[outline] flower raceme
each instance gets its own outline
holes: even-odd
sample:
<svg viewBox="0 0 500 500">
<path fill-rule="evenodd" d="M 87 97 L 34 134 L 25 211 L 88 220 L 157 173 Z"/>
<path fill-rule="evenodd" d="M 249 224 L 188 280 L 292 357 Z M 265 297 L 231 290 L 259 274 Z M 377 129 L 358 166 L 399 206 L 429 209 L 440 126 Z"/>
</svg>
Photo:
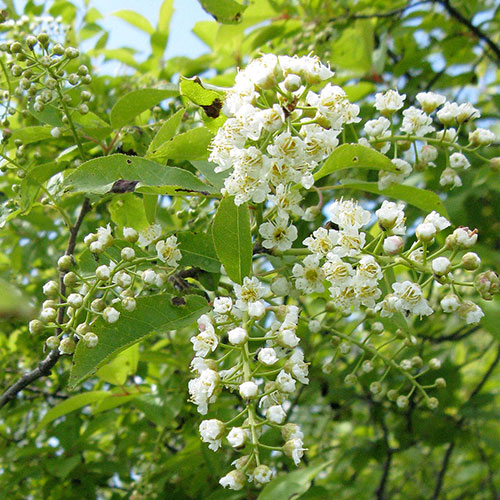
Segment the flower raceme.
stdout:
<svg viewBox="0 0 500 500">
<path fill-rule="evenodd" d="M 232 392 L 241 411 L 227 422 L 211 419 L 202 421 L 199 428 L 202 440 L 209 444 L 209 448 L 216 451 L 225 439 L 230 446 L 243 455 L 235 462 L 237 468 L 219 480 L 222 486 L 237 490 L 243 488 L 246 477 L 260 485 L 270 481 L 274 473 L 271 469 L 260 463 L 260 454 L 268 447 L 291 457 L 297 466 L 304 451 L 301 431 L 295 424 L 286 424 L 288 400 L 296 390 L 297 383 L 308 384 L 308 366 L 299 347 L 300 339 L 297 334 L 299 319 L 299 310 L 297 306 L 266 306 L 265 298 L 269 293 L 256 278 L 245 278 L 242 285 L 233 284 L 236 300 L 226 297 L 216 297 L 210 315 L 202 315 L 198 321 L 198 333 L 191 338 L 195 355 L 190 366 L 197 376 L 189 382 L 189 393 L 200 414 L 206 415 L 224 389 Z M 268 427 L 282 433 L 284 442 L 282 446 L 273 447 L 263 442 L 262 434 Z M 210 357 L 220 351 L 222 355 L 217 360 Z M 266 313 L 266 321 L 262 321 Z"/>
</svg>

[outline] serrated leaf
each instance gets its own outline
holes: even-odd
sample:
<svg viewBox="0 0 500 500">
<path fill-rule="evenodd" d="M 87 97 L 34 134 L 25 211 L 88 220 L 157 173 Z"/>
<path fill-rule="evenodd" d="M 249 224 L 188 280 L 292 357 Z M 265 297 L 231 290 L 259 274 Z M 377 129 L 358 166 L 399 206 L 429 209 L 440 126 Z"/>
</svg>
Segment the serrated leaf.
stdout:
<svg viewBox="0 0 500 500">
<path fill-rule="evenodd" d="M 141 89 L 130 92 L 119 99 L 112 108 L 110 116 L 111 125 L 116 129 L 120 128 L 133 120 L 137 116 L 165 99 L 175 96 L 179 94 L 177 86 L 170 84 L 170 88 L 160 89 Z"/>
<path fill-rule="evenodd" d="M 166 166 L 144 158 L 128 156 L 121 154 L 115 154 L 110 156 L 96 158 L 85 162 L 67 176 L 64 185 L 74 192 L 81 192 L 103 194 L 111 190 L 116 181 L 139 181 L 133 186 L 136 191 L 152 193 L 157 192 L 165 194 L 183 190 L 205 192 L 217 192 L 214 188 L 205 184 L 189 171 L 174 167 Z"/>
<path fill-rule="evenodd" d="M 219 116 L 223 103 L 224 92 L 209 89 L 204 87 L 198 76 L 190 79 L 181 77 L 179 86 L 181 95 L 186 97 L 195 104 L 203 108 L 206 114 L 211 118 L 216 118 Z"/>
<path fill-rule="evenodd" d="M 208 304 L 203 297 L 195 295 L 188 295 L 183 297 L 185 304 L 181 305 L 173 305 L 171 295 L 166 294 L 137 298 L 137 308 L 132 312 L 122 311 L 119 320 L 112 324 L 108 324 L 99 318 L 92 328 L 99 338 L 99 344 L 93 349 L 86 348 L 83 342 L 78 343 L 74 356 L 68 387 L 72 388 L 94 373 L 113 355 L 138 342 L 151 333 L 177 329 L 188 325 L 195 321 L 199 316 L 208 310 Z"/>
<path fill-rule="evenodd" d="M 139 12 L 125 9 L 123 10 L 117 11 L 111 14 L 112 15 L 121 19 L 140 30 L 149 34 L 153 34 L 155 30 L 147 18 L 140 14 Z"/>
<path fill-rule="evenodd" d="M 52 138 L 51 133 L 51 128 L 42 126 L 32 126 L 30 127 L 24 127 L 17 129 L 13 131 L 11 137 L 11 141 L 13 142 L 18 139 L 25 145 L 37 142 L 43 140 Z"/>
<path fill-rule="evenodd" d="M 402 201 L 421 209 L 426 212 L 436 211 L 445 217 L 449 218 L 447 211 L 443 203 L 437 194 L 431 191 L 401 184 L 393 184 L 382 190 L 378 189 L 378 184 L 375 182 L 353 181 L 348 180 L 339 185 L 339 189 L 346 188 L 370 192 Z"/>
<path fill-rule="evenodd" d="M 216 252 L 228 275 L 233 281 L 242 284 L 243 278 L 249 275 L 252 267 L 252 247 L 249 212 L 248 206 L 246 203 L 236 207 L 234 201 L 234 197 L 227 197 L 221 201 L 214 219 L 213 232 L 213 238 Z"/>
<path fill-rule="evenodd" d="M 229 171 L 219 172 L 215 172 L 216 164 L 208 161 L 198 160 L 200 161 L 191 161 L 190 163 L 215 187 L 220 190 L 224 185 L 224 181 L 229 174 Z"/>
<path fill-rule="evenodd" d="M 187 231 L 177 233 L 177 237 L 179 244 L 179 248 L 182 254 L 181 264 L 198 267 L 209 272 L 216 273 L 220 271 L 220 262 L 218 259 L 212 239 L 205 233 L 195 233 Z"/>
<path fill-rule="evenodd" d="M 206 160 L 208 157 L 208 147 L 214 135 L 206 127 L 198 127 L 191 129 L 184 133 L 177 135 L 157 148 L 149 153 L 149 157 L 153 159 L 160 159 L 164 160 L 169 159 L 182 161 L 199 160 Z"/>
<path fill-rule="evenodd" d="M 225 24 L 236 24 L 240 22 L 242 14 L 247 7 L 240 4 L 233 0 L 199 0 L 204 10 L 210 14 L 219 22 Z"/>
<path fill-rule="evenodd" d="M 75 410 L 83 407 L 87 405 L 101 400 L 109 396 L 109 392 L 103 391 L 90 391 L 70 397 L 49 410 L 44 416 L 36 428 L 35 432 L 39 431 L 48 424 L 54 420 Z"/>
<path fill-rule="evenodd" d="M 158 149 L 160 146 L 174 137 L 180 125 L 183 116 L 185 112 L 184 107 L 166 120 L 160 128 L 153 139 L 150 145 L 146 154 L 146 157 L 149 158 L 152 152 Z"/>
<path fill-rule="evenodd" d="M 317 173 L 314 174 L 314 179 L 317 180 L 328 175 L 333 172 L 351 168 L 364 168 L 378 170 L 383 170 L 393 172 L 398 172 L 395 166 L 388 157 L 370 148 L 357 144 L 343 144 L 334 150 Z"/>
</svg>

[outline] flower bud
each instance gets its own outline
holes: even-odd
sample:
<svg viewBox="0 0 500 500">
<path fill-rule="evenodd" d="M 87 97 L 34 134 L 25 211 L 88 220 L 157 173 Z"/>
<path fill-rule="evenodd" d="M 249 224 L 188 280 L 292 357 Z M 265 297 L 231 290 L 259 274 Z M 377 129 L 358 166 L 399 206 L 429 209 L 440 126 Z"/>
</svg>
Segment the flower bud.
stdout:
<svg viewBox="0 0 500 500">
<path fill-rule="evenodd" d="M 399 236 L 390 236 L 385 239 L 383 245 L 384 252 L 389 255 L 395 255 L 399 254 L 404 247 L 404 243 L 403 239 Z"/>
<path fill-rule="evenodd" d="M 130 312 L 134 311 L 136 307 L 136 302 L 135 298 L 131 297 L 125 297 L 121 302 L 122 307 L 125 311 Z"/>
<path fill-rule="evenodd" d="M 33 319 L 35 320 L 30 321 L 28 326 L 30 334 L 39 334 L 44 330 L 44 326 L 42 322 L 37 319 Z"/>
<path fill-rule="evenodd" d="M 84 237 L 84 244 L 89 247 L 91 243 L 97 241 L 98 235 L 94 233 L 90 233 Z"/>
<path fill-rule="evenodd" d="M 46 341 L 45 343 L 48 348 L 52 350 L 58 348 L 60 343 L 60 339 L 56 336 L 50 336 Z"/>
<path fill-rule="evenodd" d="M 64 276 L 63 281 L 65 286 L 69 288 L 74 288 L 78 283 L 78 276 L 73 272 L 69 272 Z"/>
<path fill-rule="evenodd" d="M 460 302 L 458 297 L 454 294 L 449 294 L 447 295 L 441 299 L 440 304 L 444 312 L 449 313 L 456 311 L 460 305 Z"/>
<path fill-rule="evenodd" d="M 115 309 L 116 308 L 110 307 L 106 307 L 103 312 L 103 316 L 104 320 L 108 323 L 114 323 L 118 320 L 120 316 L 120 312 Z"/>
<path fill-rule="evenodd" d="M 493 295 L 500 293 L 500 280 L 497 274 L 491 270 L 479 274 L 475 277 L 474 282 L 474 286 L 484 300 L 492 300 Z"/>
<path fill-rule="evenodd" d="M 462 264 L 465 269 L 471 271 L 478 269 L 481 263 L 481 259 L 480 258 L 476 253 L 472 252 L 468 252 L 462 256 Z"/>
<path fill-rule="evenodd" d="M 80 308 L 81 307 L 83 303 L 83 296 L 77 293 L 72 293 L 67 297 L 67 301 L 68 305 L 76 309 Z"/>
<path fill-rule="evenodd" d="M 51 129 L 50 133 L 52 137 L 57 139 L 58 138 L 61 136 L 61 128 L 57 127 L 55 127 Z"/>
<path fill-rule="evenodd" d="M 156 283 L 157 275 L 152 269 L 148 269 L 142 272 L 142 280 L 145 285 L 153 285 Z"/>
<path fill-rule="evenodd" d="M 429 409 L 433 410 L 437 409 L 439 405 L 439 401 L 438 399 L 434 397 L 430 397 L 426 402 Z"/>
<path fill-rule="evenodd" d="M 53 308 L 47 308 L 42 310 L 40 314 L 40 319 L 44 322 L 51 322 L 55 320 L 57 316 L 57 311 Z"/>
<path fill-rule="evenodd" d="M 126 247 L 121 250 L 121 256 L 122 260 L 129 261 L 133 260 L 135 258 L 136 254 L 134 249 L 130 247 Z"/>
<path fill-rule="evenodd" d="M 396 405 L 400 408 L 403 409 L 407 408 L 409 402 L 408 397 L 404 395 L 400 395 L 397 399 L 396 401 Z"/>
<path fill-rule="evenodd" d="M 59 44 L 55 44 L 52 49 L 53 54 L 56 55 L 60 56 L 64 54 L 64 48 L 61 44 L 57 43 Z"/>
<path fill-rule="evenodd" d="M 398 397 L 398 393 L 396 390 L 392 389 L 387 392 L 387 396 L 390 401 L 394 402 L 396 401 Z"/>
<path fill-rule="evenodd" d="M 105 251 L 105 247 L 101 241 L 97 240 L 90 243 L 89 248 L 90 252 L 95 254 L 99 254 Z"/>
<path fill-rule="evenodd" d="M 299 75 L 292 74 L 288 74 L 285 78 L 284 83 L 285 89 L 289 91 L 289 92 L 293 92 L 299 89 L 302 83 L 301 79 Z"/>
<path fill-rule="evenodd" d="M 132 282 L 132 278 L 128 273 L 124 271 L 120 271 L 115 275 L 114 280 L 118 286 L 122 288 L 126 288 L 130 286 Z"/>
<path fill-rule="evenodd" d="M 231 344 L 240 346 L 246 343 L 248 339 L 248 334 L 246 330 L 244 328 L 240 327 L 236 327 L 228 332 L 228 337 L 229 341 Z"/>
<path fill-rule="evenodd" d="M 283 451 L 287 457 L 294 459 L 293 460 L 296 466 L 299 464 L 305 450 L 303 447 L 303 443 L 302 439 L 297 438 L 289 440 L 285 443 L 283 447 Z"/>
<path fill-rule="evenodd" d="M 100 265 L 96 270 L 96 278 L 102 281 L 107 281 L 110 279 L 111 275 L 111 271 L 109 267 L 105 265 Z"/>
<path fill-rule="evenodd" d="M 417 226 L 416 231 L 416 235 L 418 240 L 422 242 L 428 243 L 432 242 L 436 234 L 436 229 L 433 223 L 422 223 Z"/>
<path fill-rule="evenodd" d="M 441 361 L 437 358 L 432 358 L 429 362 L 429 367 L 434 370 L 437 370 L 441 368 Z"/>
<path fill-rule="evenodd" d="M 239 386 L 239 390 L 240 396 L 244 399 L 249 399 L 253 398 L 258 395 L 259 389 L 258 387 L 254 382 L 250 381 L 246 381 L 248 382 L 244 382 Z"/>
<path fill-rule="evenodd" d="M 236 449 L 242 448 L 245 444 L 248 438 L 247 432 L 240 427 L 233 427 L 227 436 L 227 440 L 232 447 Z"/>
<path fill-rule="evenodd" d="M 411 360 L 412 367 L 418 369 L 422 367 L 423 365 L 423 361 L 421 357 L 419 356 L 413 356 Z"/>
<path fill-rule="evenodd" d="M 123 229 L 123 233 L 124 239 L 130 243 L 135 243 L 138 239 L 139 236 L 137 231 L 135 229 L 128 227 L 124 227 Z"/>
<path fill-rule="evenodd" d="M 436 388 L 441 389 L 447 388 L 446 387 L 446 381 L 444 378 L 440 377 L 435 380 L 435 382 Z"/>
<path fill-rule="evenodd" d="M 431 265 L 432 270 L 435 275 L 439 276 L 443 276 L 449 273 L 452 269 L 452 265 L 450 261 L 447 257 L 438 257 L 433 259 Z"/>
<path fill-rule="evenodd" d="M 258 358 L 259 362 L 267 366 L 270 366 L 274 364 L 278 361 L 278 356 L 277 358 L 276 351 L 272 348 L 263 348 L 259 350 L 258 354 Z"/>
<path fill-rule="evenodd" d="M 92 349 L 92 348 L 96 347 L 99 341 L 97 335 L 92 332 L 89 332 L 84 335 L 83 339 L 84 345 L 88 348 Z"/>
<path fill-rule="evenodd" d="M 59 351 L 61 355 L 66 354 L 70 355 L 73 354 L 76 348 L 76 344 L 72 338 L 70 337 L 66 337 L 60 342 L 59 347 Z"/>
<path fill-rule="evenodd" d="M 98 313 L 103 311 L 105 309 L 106 305 L 103 299 L 99 298 L 95 299 L 94 299 L 91 304 L 91 310 Z"/>
<path fill-rule="evenodd" d="M 59 291 L 59 287 L 56 281 L 49 281 L 43 286 L 42 290 L 44 294 L 45 295 L 49 297 L 55 297 L 57 296 Z"/>
</svg>

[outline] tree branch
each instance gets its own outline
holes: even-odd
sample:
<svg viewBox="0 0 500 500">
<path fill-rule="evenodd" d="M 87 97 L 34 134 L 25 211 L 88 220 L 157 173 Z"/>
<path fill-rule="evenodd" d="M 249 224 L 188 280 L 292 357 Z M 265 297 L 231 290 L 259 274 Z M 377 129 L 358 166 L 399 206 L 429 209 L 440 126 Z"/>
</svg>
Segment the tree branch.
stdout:
<svg viewBox="0 0 500 500">
<path fill-rule="evenodd" d="M 24 374 L 0 396 L 0 409 L 11 400 L 15 398 L 17 394 L 29 385 L 40 378 L 49 375 L 51 371 L 61 356 L 58 349 L 54 349 L 40 362 L 36 368 Z M 72 255 L 75 248 L 77 236 L 84 218 L 91 209 L 89 198 L 85 198 L 78 217 L 74 225 L 69 229 L 70 235 L 66 249 L 65 255 Z M 60 274 L 60 291 L 63 296 L 66 292 L 66 287 L 64 283 L 64 273 Z M 64 320 L 65 308 L 61 307 L 58 312 L 58 318 L 57 318 L 59 325 Z M 57 332 L 60 333 L 60 328 Z"/>
<path fill-rule="evenodd" d="M 471 23 L 472 22 L 459 12 L 456 8 L 451 5 L 449 0 L 435 0 L 438 4 L 442 5 L 449 15 L 465 26 L 481 40 L 492 50 L 496 57 L 497 61 L 500 61 L 500 47 L 496 44 L 493 41 L 487 34 L 478 27 Z"/>
<path fill-rule="evenodd" d="M 451 455 L 455 446 L 455 441 L 451 441 L 446 450 L 438 476 L 433 495 L 431 500 L 438 500 L 442 487 L 446 471 L 449 464 Z"/>
<path fill-rule="evenodd" d="M 438 500 L 443 484 L 445 474 L 451 458 L 455 445 L 455 441 L 453 439 L 449 444 L 446 450 L 438 476 L 433 495 L 431 500 Z M 500 344 L 497 348 L 497 353 L 493 361 L 479 382 L 473 390 L 468 398 L 467 402 L 471 401 L 482 389 L 500 361 Z M 457 423 L 460 428 L 466 418 L 463 415 Z"/>
</svg>

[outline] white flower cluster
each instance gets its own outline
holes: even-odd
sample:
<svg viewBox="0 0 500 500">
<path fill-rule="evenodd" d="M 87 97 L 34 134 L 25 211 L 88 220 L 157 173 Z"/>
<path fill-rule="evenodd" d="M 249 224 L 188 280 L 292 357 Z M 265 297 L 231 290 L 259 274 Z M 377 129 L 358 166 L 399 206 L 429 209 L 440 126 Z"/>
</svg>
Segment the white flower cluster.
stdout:
<svg viewBox="0 0 500 500">
<path fill-rule="evenodd" d="M 260 436 L 266 428 L 271 427 L 281 431 L 284 441 L 283 446 L 272 448 L 289 456 L 297 466 L 304 452 L 302 433 L 297 425 L 287 423 L 288 397 L 295 392 L 297 382 L 308 384 L 308 364 L 304 362 L 303 352 L 298 347 L 300 340 L 297 334 L 300 310 L 295 305 L 266 307 L 264 300 L 267 291 L 256 278 L 245 278 L 242 285 L 234 285 L 236 301 L 229 297 L 218 297 L 214 300 L 212 313 L 202 315 L 198 320 L 198 333 L 191 338 L 195 355 L 191 363 L 192 370 L 198 375 L 188 385 L 191 400 L 197 407 L 200 414 L 207 415 L 210 404 L 215 403 L 224 388 L 237 393 L 242 411 L 227 423 L 214 419 L 203 420 L 199 427 L 201 437 L 214 452 L 221 447 L 223 439 L 233 448 L 243 454 L 235 463 L 236 468 L 220 480 L 222 486 L 237 490 L 242 488 L 247 477 L 258 486 L 270 481 L 274 473 L 269 467 L 261 464 L 259 458 L 259 448 L 271 446 L 261 443 Z M 218 361 L 207 357 L 219 350 L 226 351 Z M 270 313 L 275 312 L 272 322 Z"/>
<path fill-rule="evenodd" d="M 217 164 L 216 172 L 230 170 L 230 175 L 226 178 L 224 192 L 235 197 L 235 203 L 239 205 L 250 200 L 259 203 L 267 200 L 278 207 L 278 211 L 283 217 L 289 214 L 302 215 L 303 211 L 300 205 L 301 195 L 290 189 L 291 185 L 300 184 L 308 190 L 313 184 L 312 170 L 331 153 L 338 143 L 338 137 L 344 124 L 358 121 L 359 107 L 350 103 L 344 91 L 340 87 L 327 84 L 318 94 L 310 89 L 311 85 L 320 83 L 332 77 L 333 73 L 314 56 L 297 57 L 279 56 L 267 54 L 251 62 L 237 74 L 235 84 L 226 96 L 223 111 L 228 118 L 212 140 L 210 160 Z"/>
<path fill-rule="evenodd" d="M 379 301 L 382 295 L 379 283 L 384 276 L 381 264 L 386 263 L 388 258 L 402 254 L 404 242 L 401 236 L 406 233 L 404 204 L 385 201 L 376 212 L 378 223 L 383 232 L 371 242 L 366 243 L 366 234 L 360 229 L 371 221 L 371 214 L 354 201 L 341 199 L 334 202 L 330 208 L 330 219 L 339 229 L 319 228 L 303 241 L 311 253 L 293 267 L 292 272 L 297 290 L 305 294 L 324 292 L 325 281 L 330 283 L 330 296 L 336 307 L 346 313 L 357 310 L 361 306 L 379 312 L 381 317 L 390 317 L 397 313 L 430 316 L 434 311 L 426 299 L 421 285 L 407 279 L 401 282 L 392 283 L 392 291 Z M 442 254 L 444 250 L 469 249 L 477 240 L 477 232 L 464 228 L 458 228 L 446 239 L 446 246 L 428 256 L 428 248 L 434 243 L 437 233 L 449 227 L 451 222 L 436 212 L 431 212 L 415 230 L 417 240 L 401 263 L 410 267 L 414 266 L 419 272 L 430 274 L 441 285 L 450 285 L 454 290 L 455 280 L 452 271 L 456 266 L 472 271 L 480 266 L 480 258 L 472 252 L 463 255 L 461 265 L 455 266 L 450 259 Z M 468 323 L 478 322 L 483 314 L 479 306 L 452 293 L 441 301 L 443 312 L 456 312 Z M 490 282 L 485 287 L 486 293 L 497 285 Z M 383 249 L 385 256 L 378 256 L 378 249 Z"/>
<path fill-rule="evenodd" d="M 365 137 L 360 138 L 359 143 L 365 146 L 373 147 L 383 153 L 388 153 L 392 143 L 399 141 L 402 145 L 407 137 L 411 141 L 419 140 L 423 143 L 419 151 L 406 151 L 403 158 L 397 158 L 393 160 L 398 170 L 397 173 L 379 171 L 379 188 L 384 189 L 393 183 L 400 183 L 413 171 L 412 162 L 419 169 L 436 166 L 433 162 L 437 159 L 440 147 L 448 157 L 446 168 L 441 173 L 440 182 L 442 186 L 455 187 L 463 185 L 459 173 L 469 168 L 470 163 L 463 151 L 474 153 L 474 148 L 491 144 L 496 138 L 494 133 L 486 129 L 478 128 L 469 133 L 469 144 L 465 146 L 458 144 L 458 130 L 468 122 L 481 117 L 479 111 L 469 103 L 459 104 L 447 101 L 445 96 L 432 92 L 420 92 L 416 97 L 420 107 L 411 106 L 402 111 L 402 119 L 398 129 L 401 135 L 397 135 L 397 117 L 393 115 L 403 107 L 406 95 L 401 95 L 395 90 L 390 90 L 384 93 L 378 93 L 375 97 L 375 107 L 383 116 L 366 122 L 364 126 Z M 432 113 L 445 129 L 436 131 Z"/>
</svg>

